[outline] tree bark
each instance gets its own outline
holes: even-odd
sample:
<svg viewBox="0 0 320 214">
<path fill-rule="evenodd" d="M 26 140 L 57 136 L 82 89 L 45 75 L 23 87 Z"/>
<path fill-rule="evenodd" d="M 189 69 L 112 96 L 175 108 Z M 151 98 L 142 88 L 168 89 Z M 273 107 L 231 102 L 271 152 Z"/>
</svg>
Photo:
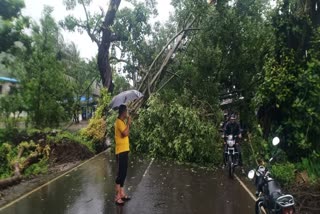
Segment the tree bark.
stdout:
<svg viewBox="0 0 320 214">
<path fill-rule="evenodd" d="M 22 173 L 30 166 L 35 163 L 38 163 L 39 162 L 41 157 L 42 157 L 42 154 L 38 152 L 35 152 L 31 154 L 30 155 L 22 164 L 22 166 L 20 170 L 20 173 Z"/>
<path fill-rule="evenodd" d="M 116 13 L 121 2 L 121 0 L 111 0 L 109 6 L 108 10 L 106 14 L 104 22 L 102 28 L 102 37 L 100 45 L 99 43 L 98 54 L 98 67 L 102 81 L 103 86 L 108 89 L 109 93 L 113 91 L 112 76 L 112 72 L 109 59 L 109 52 L 110 44 L 117 38 L 113 34 L 110 28 L 112 25 L 114 21 Z"/>
<path fill-rule="evenodd" d="M 19 164 L 17 163 L 15 163 L 14 170 L 15 171 L 14 176 L 9 178 L 0 180 L 0 189 L 3 189 L 16 184 L 20 183 L 22 179 L 22 177 L 20 173 Z"/>
<path fill-rule="evenodd" d="M 157 84 L 161 78 L 162 77 L 163 77 L 166 71 L 166 68 L 169 63 L 170 60 L 181 44 L 181 43 L 185 37 L 188 31 L 193 30 L 200 30 L 195 28 L 191 28 L 195 21 L 195 18 L 185 25 L 187 26 L 179 32 L 171 39 L 169 41 L 164 48 L 163 48 L 154 61 L 151 65 L 148 72 L 141 83 L 139 90 L 141 90 L 143 86 L 144 87 L 142 91 L 144 95 L 145 99 L 146 99 L 156 90 Z M 173 47 L 169 50 L 161 64 L 161 65 L 157 72 L 153 75 L 151 80 L 149 80 L 150 76 L 150 73 L 155 64 L 155 62 L 160 56 L 164 51 L 167 46 L 174 41 L 175 41 Z"/>
<path fill-rule="evenodd" d="M 12 176 L 12 177 L 0 180 L 0 189 L 4 189 L 10 186 L 15 185 L 20 183 L 22 179 L 22 177 L 21 173 L 23 173 L 25 169 L 26 169 L 31 165 L 38 162 L 39 161 L 42 154 L 37 152 L 33 152 L 21 165 L 21 169 L 18 162 L 15 163 L 13 167 L 14 169 L 14 176 Z M 24 149 L 25 148 L 21 148 L 18 153 L 17 159 L 20 159 L 23 153 Z"/>
<path fill-rule="evenodd" d="M 0 180 L 0 189 L 3 189 L 13 185 L 17 184 L 21 182 L 22 178 L 20 171 L 20 169 L 18 161 L 13 165 L 14 172 L 14 176 L 10 178 Z M 19 160 L 21 157 L 24 151 L 24 150 L 23 146 L 18 152 L 18 154 L 17 159 Z"/>
</svg>

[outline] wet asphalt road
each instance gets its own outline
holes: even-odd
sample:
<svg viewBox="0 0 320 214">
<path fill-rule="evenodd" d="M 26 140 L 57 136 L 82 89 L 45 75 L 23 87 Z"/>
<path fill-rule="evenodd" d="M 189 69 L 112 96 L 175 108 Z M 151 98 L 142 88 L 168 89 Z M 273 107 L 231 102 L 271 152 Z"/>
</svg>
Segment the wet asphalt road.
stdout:
<svg viewBox="0 0 320 214">
<path fill-rule="evenodd" d="M 128 194 L 132 196 L 132 200 L 128 202 L 122 207 L 114 205 L 114 181 L 116 170 L 116 165 L 114 156 L 108 152 L 100 155 L 92 160 L 52 183 L 44 187 L 0 212 L 0 214 L 115 214 L 206 214 L 231 214 L 254 213 L 253 207 L 254 202 L 245 190 L 241 187 L 237 181 L 228 179 L 227 175 L 219 171 L 216 172 L 184 165 L 180 165 L 140 159 L 131 157 L 126 184 Z"/>
</svg>

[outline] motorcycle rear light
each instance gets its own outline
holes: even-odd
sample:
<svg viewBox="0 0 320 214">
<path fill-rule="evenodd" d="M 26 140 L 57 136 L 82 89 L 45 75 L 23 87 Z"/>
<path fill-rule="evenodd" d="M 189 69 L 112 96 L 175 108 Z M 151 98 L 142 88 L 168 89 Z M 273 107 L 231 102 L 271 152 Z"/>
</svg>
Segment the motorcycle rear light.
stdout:
<svg viewBox="0 0 320 214">
<path fill-rule="evenodd" d="M 294 210 L 293 207 L 285 207 L 287 208 L 283 208 L 282 214 L 294 214 Z"/>
</svg>

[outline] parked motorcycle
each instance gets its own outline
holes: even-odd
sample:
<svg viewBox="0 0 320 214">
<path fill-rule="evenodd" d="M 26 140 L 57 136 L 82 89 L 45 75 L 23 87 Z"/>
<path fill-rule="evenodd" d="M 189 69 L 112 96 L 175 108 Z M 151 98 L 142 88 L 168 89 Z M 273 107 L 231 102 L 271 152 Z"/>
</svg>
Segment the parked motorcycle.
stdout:
<svg viewBox="0 0 320 214">
<path fill-rule="evenodd" d="M 268 167 L 271 163 L 276 153 L 275 153 L 268 163 L 266 167 L 262 165 L 258 166 L 256 170 L 250 170 L 248 174 L 248 178 L 252 180 L 255 176 L 256 195 L 258 198 L 255 205 L 255 214 L 262 214 L 262 207 L 267 214 L 295 214 L 295 204 L 293 196 L 288 194 L 283 194 L 280 187 L 279 183 L 272 178 Z M 272 142 L 273 145 L 276 146 L 280 143 L 280 139 L 277 137 L 275 137 Z"/>
<path fill-rule="evenodd" d="M 236 136 L 230 135 L 227 136 L 227 142 L 226 140 L 227 145 L 227 149 L 226 149 L 225 153 L 227 164 L 229 176 L 231 178 L 233 178 L 236 165 L 237 167 L 239 163 L 239 154 L 235 147 L 236 143 Z"/>
</svg>

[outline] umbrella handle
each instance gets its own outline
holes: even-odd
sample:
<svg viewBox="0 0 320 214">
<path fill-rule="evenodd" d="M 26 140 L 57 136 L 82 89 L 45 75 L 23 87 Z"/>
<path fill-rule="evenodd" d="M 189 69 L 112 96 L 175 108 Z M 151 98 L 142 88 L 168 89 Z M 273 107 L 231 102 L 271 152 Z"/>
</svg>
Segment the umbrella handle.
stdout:
<svg viewBox="0 0 320 214">
<path fill-rule="evenodd" d="M 127 114 L 129 118 L 132 112 L 132 110 L 128 108 L 127 113 Z"/>
</svg>

